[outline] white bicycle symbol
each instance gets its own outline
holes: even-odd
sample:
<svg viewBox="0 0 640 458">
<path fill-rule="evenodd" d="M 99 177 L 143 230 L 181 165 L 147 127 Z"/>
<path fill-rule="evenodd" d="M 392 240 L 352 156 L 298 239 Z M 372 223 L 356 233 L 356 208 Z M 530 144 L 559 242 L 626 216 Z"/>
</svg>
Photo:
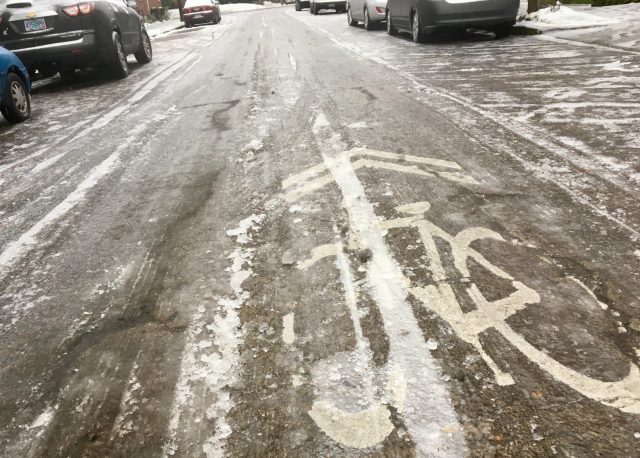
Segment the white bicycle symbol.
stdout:
<svg viewBox="0 0 640 458">
<path fill-rule="evenodd" d="M 474 182 L 473 178 L 463 175 L 456 164 L 426 158 L 365 150 L 353 150 L 325 160 L 325 166 L 316 166 L 288 180 L 284 187 L 291 202 L 336 180 L 342 188 L 354 238 L 379 239 L 378 252 L 374 252 L 369 270 L 376 270 L 376 257 L 389 257 L 389 251 L 384 248 L 387 230 L 417 228 L 428 259 L 426 268 L 430 271 L 433 283 L 426 286 L 416 286 L 399 270 L 390 273 L 401 277 L 403 291 L 410 294 L 448 323 L 459 338 L 473 346 L 495 375 L 496 384 L 509 385 L 514 383 L 513 377 L 499 368 L 482 346 L 479 335 L 492 328 L 497 331 L 532 362 L 560 382 L 593 400 L 629 413 L 640 414 L 640 369 L 631 361 L 628 375 L 620 381 L 605 382 L 585 375 L 562 364 L 534 346 L 510 327 L 506 320 L 518 311 L 540 302 L 539 294 L 491 262 L 470 245 L 485 238 L 505 242 L 501 235 L 490 229 L 479 227 L 469 228 L 452 235 L 425 217 L 431 207 L 428 201 L 396 207 L 405 217 L 383 220 L 367 209 L 366 196 L 353 170 L 364 166 L 377 167 L 428 176 L 436 176 L 453 181 L 470 184 Z M 337 441 L 352 447 L 366 447 L 381 442 L 393 429 L 386 406 L 392 406 L 402 414 L 408 391 L 420 391 L 424 385 L 412 387 L 412 378 L 406 369 L 416 367 L 404 350 L 413 345 L 420 352 L 418 339 L 424 340 L 419 331 L 411 329 L 398 332 L 393 314 L 387 301 L 378 301 L 389 290 L 395 288 L 393 284 L 378 288 L 377 298 L 391 346 L 387 367 L 373 372 L 356 367 L 371 355 L 363 339 L 348 262 L 342 248 L 342 241 L 314 248 L 311 258 L 298 264 L 299 269 L 307 269 L 325 257 L 336 256 L 358 342 L 357 348 L 349 355 L 338 356 L 341 364 L 352 364 L 361 375 L 362 387 L 372 405 L 354 414 L 335 404 L 334 387 L 320 375 L 313 377 L 318 395 L 310 414 L 319 426 Z M 474 282 L 469 270 L 470 259 L 500 279 L 510 282 L 514 291 L 509 296 L 493 301 L 488 300 Z M 465 312 L 457 299 L 436 244 L 436 238 L 447 243 L 450 247 L 455 269 L 460 276 L 454 280 L 467 284 L 467 294 L 475 305 L 475 310 Z M 410 166 L 381 161 L 400 158 L 405 162 L 414 162 Z M 375 156 L 377 160 L 359 159 L 352 164 L 352 159 L 360 156 Z M 329 371 L 331 364 L 319 366 L 318 374 Z M 591 297 L 592 292 L 578 282 Z M 344 186 L 349 186 L 349 193 L 344 193 Z M 426 374 L 418 374 L 417 378 L 425 378 Z M 384 271 L 380 279 L 387 280 Z"/>
</svg>

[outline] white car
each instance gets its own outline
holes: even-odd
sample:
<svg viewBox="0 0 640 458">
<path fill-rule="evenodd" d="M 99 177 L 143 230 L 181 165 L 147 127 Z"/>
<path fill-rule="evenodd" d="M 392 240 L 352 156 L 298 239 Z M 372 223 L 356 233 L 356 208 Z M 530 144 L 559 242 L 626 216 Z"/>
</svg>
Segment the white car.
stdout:
<svg viewBox="0 0 640 458">
<path fill-rule="evenodd" d="M 387 0 L 347 0 L 347 19 L 350 26 L 356 26 L 359 22 L 363 22 L 365 30 L 371 30 L 377 25 L 386 20 L 386 14 Z"/>
<path fill-rule="evenodd" d="M 346 10 L 346 0 L 337 0 L 339 1 L 331 0 L 310 0 L 309 5 L 309 10 L 311 14 L 317 15 L 320 10 L 327 9 L 334 9 L 338 13 L 344 13 Z"/>
</svg>

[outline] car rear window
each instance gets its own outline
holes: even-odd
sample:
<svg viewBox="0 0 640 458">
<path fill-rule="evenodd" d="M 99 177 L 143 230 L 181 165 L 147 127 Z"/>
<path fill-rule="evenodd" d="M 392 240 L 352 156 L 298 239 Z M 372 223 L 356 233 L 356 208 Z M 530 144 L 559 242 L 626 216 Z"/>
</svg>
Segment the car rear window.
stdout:
<svg viewBox="0 0 640 458">
<path fill-rule="evenodd" d="M 207 0 L 187 0 L 184 5 L 185 8 L 201 6 L 208 5 L 212 5 L 210 4 L 212 3 Z"/>
</svg>

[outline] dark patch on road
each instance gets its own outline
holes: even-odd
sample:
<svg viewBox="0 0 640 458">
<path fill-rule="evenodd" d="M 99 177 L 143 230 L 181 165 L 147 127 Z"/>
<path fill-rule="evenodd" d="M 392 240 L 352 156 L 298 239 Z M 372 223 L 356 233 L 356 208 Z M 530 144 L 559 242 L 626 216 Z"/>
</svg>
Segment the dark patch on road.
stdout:
<svg viewBox="0 0 640 458">
<path fill-rule="evenodd" d="M 230 130 L 228 112 L 236 106 L 242 101 L 238 99 L 222 103 L 226 106 L 216 111 L 210 116 L 212 125 L 217 128 L 221 131 L 226 131 Z"/>
<path fill-rule="evenodd" d="M 360 92 L 366 96 L 368 101 L 368 102 L 372 102 L 376 100 L 377 98 L 378 97 L 365 88 L 361 87 L 359 87 L 355 89 Z"/>
</svg>

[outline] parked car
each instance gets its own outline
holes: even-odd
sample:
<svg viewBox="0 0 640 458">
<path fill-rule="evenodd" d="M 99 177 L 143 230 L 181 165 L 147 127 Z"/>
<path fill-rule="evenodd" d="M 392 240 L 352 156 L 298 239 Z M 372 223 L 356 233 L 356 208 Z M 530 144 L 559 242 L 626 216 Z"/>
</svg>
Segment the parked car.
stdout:
<svg viewBox="0 0 640 458">
<path fill-rule="evenodd" d="M 309 8 L 310 6 L 310 1 L 308 0 L 295 0 L 295 9 L 296 11 L 300 11 L 304 8 Z"/>
<path fill-rule="evenodd" d="M 27 69 L 17 56 L 4 48 L 0 47 L 0 111 L 6 120 L 12 123 L 19 123 L 25 120 L 29 117 L 31 109 L 31 101 L 30 97 L 31 83 Z"/>
<path fill-rule="evenodd" d="M 196 24 L 201 23 L 211 23 L 216 24 L 221 21 L 220 5 L 217 0 L 187 0 L 182 10 L 183 20 L 185 27 L 191 27 Z"/>
<path fill-rule="evenodd" d="M 94 0 L 75 3 L 71 0 L 5 0 L 0 6 L 0 45 L 12 51 L 21 59 L 32 74 L 37 70 L 45 76 L 53 76 L 57 71 L 64 75 L 77 69 L 97 65 L 105 65 L 115 77 L 123 78 L 128 75 L 127 55 L 134 54 L 138 62 L 145 64 L 152 60 L 152 49 L 150 40 L 141 17 L 134 9 L 136 5 L 135 0 Z"/>
<path fill-rule="evenodd" d="M 387 0 L 347 0 L 347 18 L 349 26 L 356 26 L 359 22 L 363 22 L 365 30 L 370 31 L 377 25 L 386 20 Z"/>
<path fill-rule="evenodd" d="M 320 10 L 327 9 L 334 9 L 338 13 L 344 13 L 346 10 L 346 0 L 341 0 L 337 1 L 333 0 L 310 0 L 309 5 L 309 10 L 311 14 L 317 15 Z"/>
<path fill-rule="evenodd" d="M 422 42 L 428 34 L 437 29 L 443 27 L 476 28 L 489 30 L 494 32 L 499 39 L 509 35 L 515 22 L 519 6 L 519 0 L 388 0 L 387 9 L 387 32 L 392 35 L 401 30 L 411 31 L 414 42 Z"/>
</svg>

